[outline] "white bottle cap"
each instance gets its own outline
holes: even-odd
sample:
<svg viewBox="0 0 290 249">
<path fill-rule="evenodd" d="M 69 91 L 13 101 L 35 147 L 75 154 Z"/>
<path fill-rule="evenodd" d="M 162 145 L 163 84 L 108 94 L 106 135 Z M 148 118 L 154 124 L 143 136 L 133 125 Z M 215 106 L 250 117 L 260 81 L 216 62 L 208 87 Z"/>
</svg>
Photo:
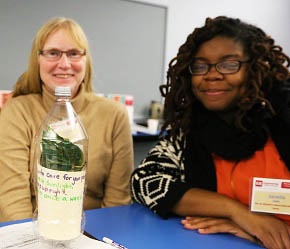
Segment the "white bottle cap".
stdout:
<svg viewBox="0 0 290 249">
<path fill-rule="evenodd" d="M 66 96 L 70 97 L 71 95 L 71 88 L 68 86 L 56 86 L 55 89 L 55 96 Z"/>
</svg>

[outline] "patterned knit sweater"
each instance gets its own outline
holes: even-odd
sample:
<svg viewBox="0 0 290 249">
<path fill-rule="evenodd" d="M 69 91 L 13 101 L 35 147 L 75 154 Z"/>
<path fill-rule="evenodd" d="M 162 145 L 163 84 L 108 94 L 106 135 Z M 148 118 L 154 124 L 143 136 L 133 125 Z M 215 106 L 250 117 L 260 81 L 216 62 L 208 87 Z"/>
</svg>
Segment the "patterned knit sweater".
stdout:
<svg viewBox="0 0 290 249">
<path fill-rule="evenodd" d="M 161 138 L 154 148 L 151 149 L 146 157 L 135 170 L 131 178 L 132 198 L 137 202 L 145 205 L 155 212 L 162 216 L 167 216 L 170 209 L 175 203 L 191 186 L 185 182 L 185 177 L 184 154 L 186 143 L 186 139 L 181 133 L 174 142 L 170 136 Z"/>
</svg>

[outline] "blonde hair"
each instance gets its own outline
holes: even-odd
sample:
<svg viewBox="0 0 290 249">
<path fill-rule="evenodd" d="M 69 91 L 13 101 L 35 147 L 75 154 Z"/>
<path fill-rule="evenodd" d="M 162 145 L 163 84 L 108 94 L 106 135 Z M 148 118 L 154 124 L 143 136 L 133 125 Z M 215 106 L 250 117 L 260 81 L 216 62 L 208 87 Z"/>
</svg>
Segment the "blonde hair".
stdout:
<svg viewBox="0 0 290 249">
<path fill-rule="evenodd" d="M 61 29 L 67 31 L 71 37 L 75 42 L 80 49 L 85 49 L 86 53 L 86 65 L 85 76 L 83 80 L 85 91 L 89 92 L 93 91 L 92 82 L 92 61 L 89 50 L 89 46 L 88 41 L 84 32 L 80 25 L 78 23 L 71 19 L 63 17 L 57 17 L 45 23 L 38 31 L 33 41 L 28 64 L 27 69 L 18 79 L 14 87 L 13 93 L 13 97 L 24 95 L 32 93 L 42 93 L 42 82 L 40 77 L 38 59 L 39 51 L 43 49 L 45 43 L 50 35 L 55 32 Z"/>
</svg>

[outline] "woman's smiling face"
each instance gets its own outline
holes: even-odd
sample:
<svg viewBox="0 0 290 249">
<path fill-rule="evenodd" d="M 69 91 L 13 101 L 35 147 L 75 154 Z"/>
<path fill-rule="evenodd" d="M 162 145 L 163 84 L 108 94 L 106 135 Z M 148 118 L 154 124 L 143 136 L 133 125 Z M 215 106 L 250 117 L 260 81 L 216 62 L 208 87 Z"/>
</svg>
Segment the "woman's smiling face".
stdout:
<svg viewBox="0 0 290 249">
<path fill-rule="evenodd" d="M 237 101 L 245 90 L 244 82 L 246 71 L 246 64 L 241 64 L 240 70 L 237 72 L 229 74 L 224 74 L 220 73 L 216 70 L 215 66 L 211 66 L 206 74 L 202 75 L 192 75 L 192 89 L 195 96 L 208 110 L 215 111 L 225 111 L 231 109 L 236 105 Z M 246 56 L 240 43 L 237 42 L 230 38 L 218 36 L 202 44 L 196 54 L 194 59 L 195 63 L 202 63 L 213 64 L 229 60 L 243 61 L 247 60 Z"/>
<path fill-rule="evenodd" d="M 85 75 L 86 55 L 82 56 L 78 61 L 71 61 L 64 52 L 58 60 L 54 61 L 47 60 L 43 55 L 39 54 L 39 63 L 40 75 L 41 79 L 45 86 L 50 92 L 54 94 L 54 90 L 56 86 L 71 86 L 71 96 L 74 97 L 77 93 L 80 85 L 84 79 Z M 74 49 L 80 49 L 76 44 L 67 31 L 60 29 L 50 35 L 44 45 L 43 50 L 49 50 L 54 49 L 62 51 L 66 51 Z"/>
</svg>

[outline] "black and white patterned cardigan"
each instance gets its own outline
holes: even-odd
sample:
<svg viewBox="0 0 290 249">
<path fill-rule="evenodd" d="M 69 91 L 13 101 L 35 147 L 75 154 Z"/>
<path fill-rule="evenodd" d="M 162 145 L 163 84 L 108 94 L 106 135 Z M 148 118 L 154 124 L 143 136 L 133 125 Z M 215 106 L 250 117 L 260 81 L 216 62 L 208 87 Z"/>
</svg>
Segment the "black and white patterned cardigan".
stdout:
<svg viewBox="0 0 290 249">
<path fill-rule="evenodd" d="M 131 188 L 133 200 L 146 206 L 156 213 L 164 217 L 167 217 L 172 207 L 190 187 L 185 181 L 184 153 L 186 145 L 186 138 L 180 133 L 174 141 L 170 136 L 162 137 L 156 145 L 149 151 L 147 156 L 134 171 L 131 178 Z"/>
</svg>

